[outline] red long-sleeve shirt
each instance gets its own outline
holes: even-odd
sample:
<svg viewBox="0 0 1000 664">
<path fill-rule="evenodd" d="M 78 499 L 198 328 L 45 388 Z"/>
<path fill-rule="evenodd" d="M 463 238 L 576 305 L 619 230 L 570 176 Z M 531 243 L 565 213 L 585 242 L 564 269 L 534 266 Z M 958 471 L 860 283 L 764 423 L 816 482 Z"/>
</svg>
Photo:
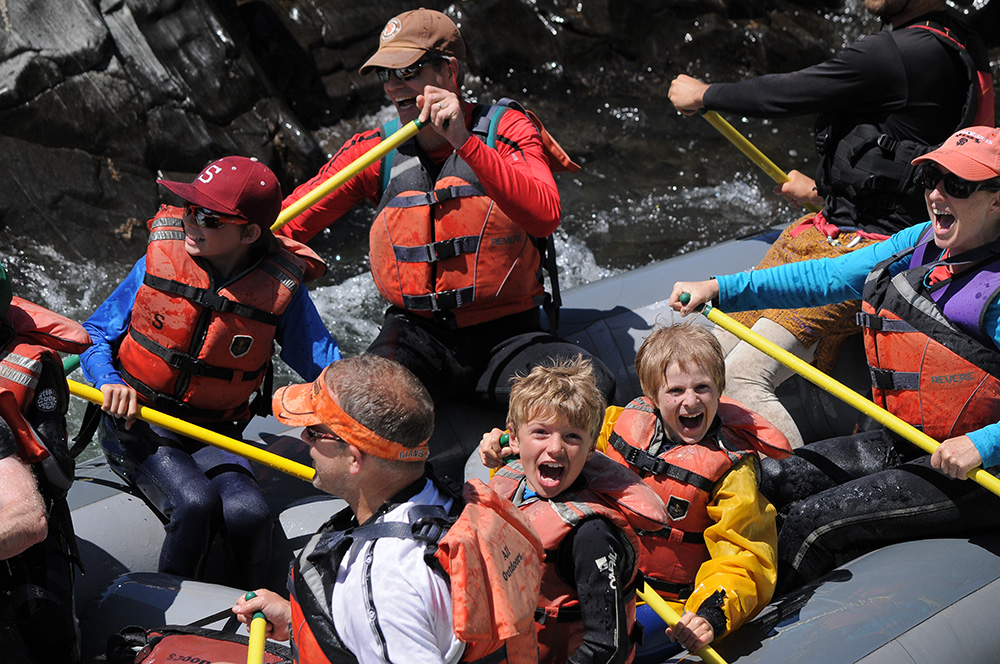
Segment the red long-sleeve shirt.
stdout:
<svg viewBox="0 0 1000 664">
<path fill-rule="evenodd" d="M 559 196 L 538 131 L 523 113 L 510 108 L 500 119 L 497 134 L 501 138 L 493 149 L 473 135 L 456 152 L 475 172 L 487 194 L 511 220 L 533 236 L 544 237 L 552 233 L 558 225 L 561 212 Z M 320 231 L 334 222 L 358 203 L 366 199 L 377 205 L 379 193 L 379 170 L 380 162 L 376 162 L 277 231 L 302 242 L 307 242 Z M 381 142 L 379 130 L 370 130 L 355 135 L 323 166 L 317 175 L 297 188 L 284 202 L 284 208 L 289 206 Z M 454 150 L 447 143 L 442 149 L 428 155 L 435 164 L 443 163 Z M 473 105 L 465 105 L 466 125 L 471 123 Z"/>
</svg>

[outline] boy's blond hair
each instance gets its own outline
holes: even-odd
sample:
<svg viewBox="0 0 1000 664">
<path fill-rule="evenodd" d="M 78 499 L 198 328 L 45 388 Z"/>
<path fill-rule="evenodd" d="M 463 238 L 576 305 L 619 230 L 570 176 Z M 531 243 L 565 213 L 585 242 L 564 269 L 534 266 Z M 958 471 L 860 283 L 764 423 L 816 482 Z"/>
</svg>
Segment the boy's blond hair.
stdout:
<svg viewBox="0 0 1000 664">
<path fill-rule="evenodd" d="M 600 432 L 606 407 L 605 398 L 598 388 L 590 359 L 578 355 L 569 359 L 555 359 L 551 363 L 534 367 L 527 376 L 516 376 L 512 381 L 507 420 L 509 431 L 515 431 L 522 425 L 533 419 L 552 419 L 562 416 L 573 426 L 588 432 L 595 443 Z"/>
<path fill-rule="evenodd" d="M 644 395 L 655 403 L 665 378 L 665 373 L 672 363 L 677 363 L 682 367 L 686 365 L 694 366 L 704 371 L 716 382 L 721 395 L 725 390 L 725 360 L 720 343 L 713 333 L 705 326 L 692 322 L 685 322 L 665 327 L 658 327 L 644 340 L 635 357 L 635 366 Z"/>
</svg>

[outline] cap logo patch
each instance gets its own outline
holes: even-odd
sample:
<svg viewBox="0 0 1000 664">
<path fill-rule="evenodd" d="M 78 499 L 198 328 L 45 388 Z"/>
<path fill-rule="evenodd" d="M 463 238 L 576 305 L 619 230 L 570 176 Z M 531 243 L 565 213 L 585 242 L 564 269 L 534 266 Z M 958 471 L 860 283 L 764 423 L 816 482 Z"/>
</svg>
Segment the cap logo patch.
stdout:
<svg viewBox="0 0 1000 664">
<path fill-rule="evenodd" d="M 670 496 L 667 506 L 667 512 L 669 517 L 673 520 L 678 520 L 682 519 L 687 515 L 690 505 L 689 501 L 674 496 Z"/>
<path fill-rule="evenodd" d="M 402 27 L 398 18 L 392 18 L 385 26 L 380 36 L 380 41 L 384 42 L 393 39 L 400 31 Z"/>
<path fill-rule="evenodd" d="M 249 351 L 254 341 L 253 337 L 245 335 L 236 335 L 233 339 L 230 345 L 230 352 L 233 358 L 237 358 L 241 357 Z"/>
<path fill-rule="evenodd" d="M 203 183 L 207 184 L 211 182 L 216 174 L 221 173 L 222 169 L 216 164 L 214 163 L 210 165 L 198 176 L 197 180 Z"/>
</svg>

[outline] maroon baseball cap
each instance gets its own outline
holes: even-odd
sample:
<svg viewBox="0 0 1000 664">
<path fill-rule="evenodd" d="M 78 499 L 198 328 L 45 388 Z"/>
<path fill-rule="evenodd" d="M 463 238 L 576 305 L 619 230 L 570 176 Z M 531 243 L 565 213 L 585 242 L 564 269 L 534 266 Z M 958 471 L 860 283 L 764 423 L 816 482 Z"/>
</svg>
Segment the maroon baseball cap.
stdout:
<svg viewBox="0 0 1000 664">
<path fill-rule="evenodd" d="M 280 185 L 274 173 L 265 165 L 255 159 L 238 156 L 229 156 L 211 163 L 190 183 L 161 180 L 156 181 L 187 202 L 220 213 L 239 217 L 268 229 L 280 213 L 283 196 Z"/>
<path fill-rule="evenodd" d="M 389 20 L 380 35 L 378 51 L 360 68 L 360 74 L 365 75 L 375 67 L 398 68 L 411 66 L 427 53 L 434 53 L 445 56 L 453 56 L 462 61 L 466 60 L 466 48 L 462 37 L 456 24 L 447 16 L 440 12 L 422 8 L 403 13 Z"/>
</svg>

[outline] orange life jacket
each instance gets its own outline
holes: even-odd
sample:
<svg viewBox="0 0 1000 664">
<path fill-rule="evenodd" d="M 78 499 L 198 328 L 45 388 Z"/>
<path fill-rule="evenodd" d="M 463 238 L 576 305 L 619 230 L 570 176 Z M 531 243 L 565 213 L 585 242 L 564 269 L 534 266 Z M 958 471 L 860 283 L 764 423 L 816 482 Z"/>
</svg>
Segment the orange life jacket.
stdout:
<svg viewBox="0 0 1000 664">
<path fill-rule="evenodd" d="M 703 440 L 697 444 L 674 444 L 667 438 L 656 408 L 646 396 L 632 401 L 617 417 L 606 451 L 608 457 L 633 469 L 665 502 L 669 523 L 664 529 L 640 531 L 640 568 L 650 586 L 667 597 L 682 600 L 690 596 L 699 567 L 710 557 L 704 539 L 704 530 L 713 523 L 707 509 L 716 485 L 735 464 L 748 456 L 756 458 L 758 451 L 777 458 L 790 456 L 791 447 L 784 435 L 762 417 L 733 400 L 722 397 L 716 420 Z M 655 441 L 659 449 L 654 455 L 648 452 Z"/>
<path fill-rule="evenodd" d="M 20 448 L 20 457 L 27 465 L 39 462 L 49 457 L 49 452 L 24 415 L 32 403 L 42 372 L 43 362 L 60 363 L 58 352 L 81 353 L 91 344 L 91 339 L 82 326 L 69 319 L 14 295 L 3 323 L 13 331 L 13 336 L 0 351 L 0 413 L 17 438 Z"/>
<path fill-rule="evenodd" d="M 239 276 L 220 287 L 215 285 L 213 276 L 186 252 L 181 208 L 165 206 L 149 222 L 150 236 L 146 254 L 146 274 L 135 300 L 130 325 L 117 354 L 123 379 L 138 392 L 143 403 L 187 419 L 202 421 L 249 420 L 249 399 L 264 381 L 270 366 L 278 322 L 300 284 L 320 276 L 326 269 L 321 259 L 307 246 L 278 235 L 279 249 L 266 255 Z"/>
<path fill-rule="evenodd" d="M 582 644 L 584 634 L 579 607 L 578 591 L 563 579 L 556 569 L 555 557 L 562 540 L 586 519 L 602 517 L 614 524 L 627 539 L 630 558 L 626 567 L 630 569 L 627 626 L 631 633 L 635 622 L 635 603 L 634 586 L 638 572 L 637 557 L 641 547 L 637 530 L 658 530 L 666 523 L 667 517 L 662 501 L 631 472 L 598 452 L 588 460 L 581 474 L 586 479 L 582 489 L 565 491 L 554 499 L 531 498 L 519 506 L 542 539 L 545 555 L 541 588 L 536 615 L 538 622 L 539 662 L 550 664 L 566 662 Z M 502 496 L 513 499 L 525 481 L 523 467 L 515 460 L 497 471 L 489 484 Z M 631 661 L 634 655 L 634 643 L 627 660 Z"/>
<path fill-rule="evenodd" d="M 899 253 L 877 265 L 866 280 L 859 323 L 863 328 L 865 348 L 873 383 L 873 400 L 885 409 L 939 441 L 964 434 L 1000 420 L 1000 353 L 982 329 L 982 315 L 997 296 L 996 276 L 1000 270 L 1000 245 L 987 245 L 940 262 L 931 257 L 937 252 L 926 237 L 915 247 Z M 927 276 L 934 267 L 950 262 L 964 267 L 956 276 L 933 286 L 927 286 Z M 909 268 L 893 276 L 889 268 L 910 253 L 914 254 Z M 982 276 L 993 282 L 992 293 L 983 288 Z"/>
<path fill-rule="evenodd" d="M 385 537 L 412 539 L 426 543 L 425 559 L 431 567 L 448 578 L 453 601 L 452 616 L 454 633 L 466 646 L 461 662 L 530 664 L 538 661 L 533 615 L 540 584 L 542 545 L 523 514 L 479 480 L 470 480 L 463 489 L 464 506 L 458 516 L 449 516 L 441 506 L 414 506 L 408 511 L 409 522 L 378 522 L 345 530 L 336 528 L 337 516 L 325 525 L 303 549 L 293 566 L 289 585 L 292 614 L 291 632 L 294 661 L 303 664 L 358 661 L 338 634 L 332 619 L 330 596 L 342 559 L 353 543 Z"/>
<path fill-rule="evenodd" d="M 390 174 L 370 231 L 370 266 L 377 289 L 389 302 L 426 318 L 443 311 L 451 311 L 459 328 L 522 312 L 544 303 L 542 258 L 546 240 L 533 237 L 511 220 L 487 194 L 472 169 L 455 152 L 446 160 L 435 178 L 423 165 L 414 140 L 400 147 L 391 160 L 382 163 L 383 176 Z M 473 120 L 472 134 L 492 146 L 496 142 L 495 125 L 506 106 L 477 106 Z"/>
</svg>

